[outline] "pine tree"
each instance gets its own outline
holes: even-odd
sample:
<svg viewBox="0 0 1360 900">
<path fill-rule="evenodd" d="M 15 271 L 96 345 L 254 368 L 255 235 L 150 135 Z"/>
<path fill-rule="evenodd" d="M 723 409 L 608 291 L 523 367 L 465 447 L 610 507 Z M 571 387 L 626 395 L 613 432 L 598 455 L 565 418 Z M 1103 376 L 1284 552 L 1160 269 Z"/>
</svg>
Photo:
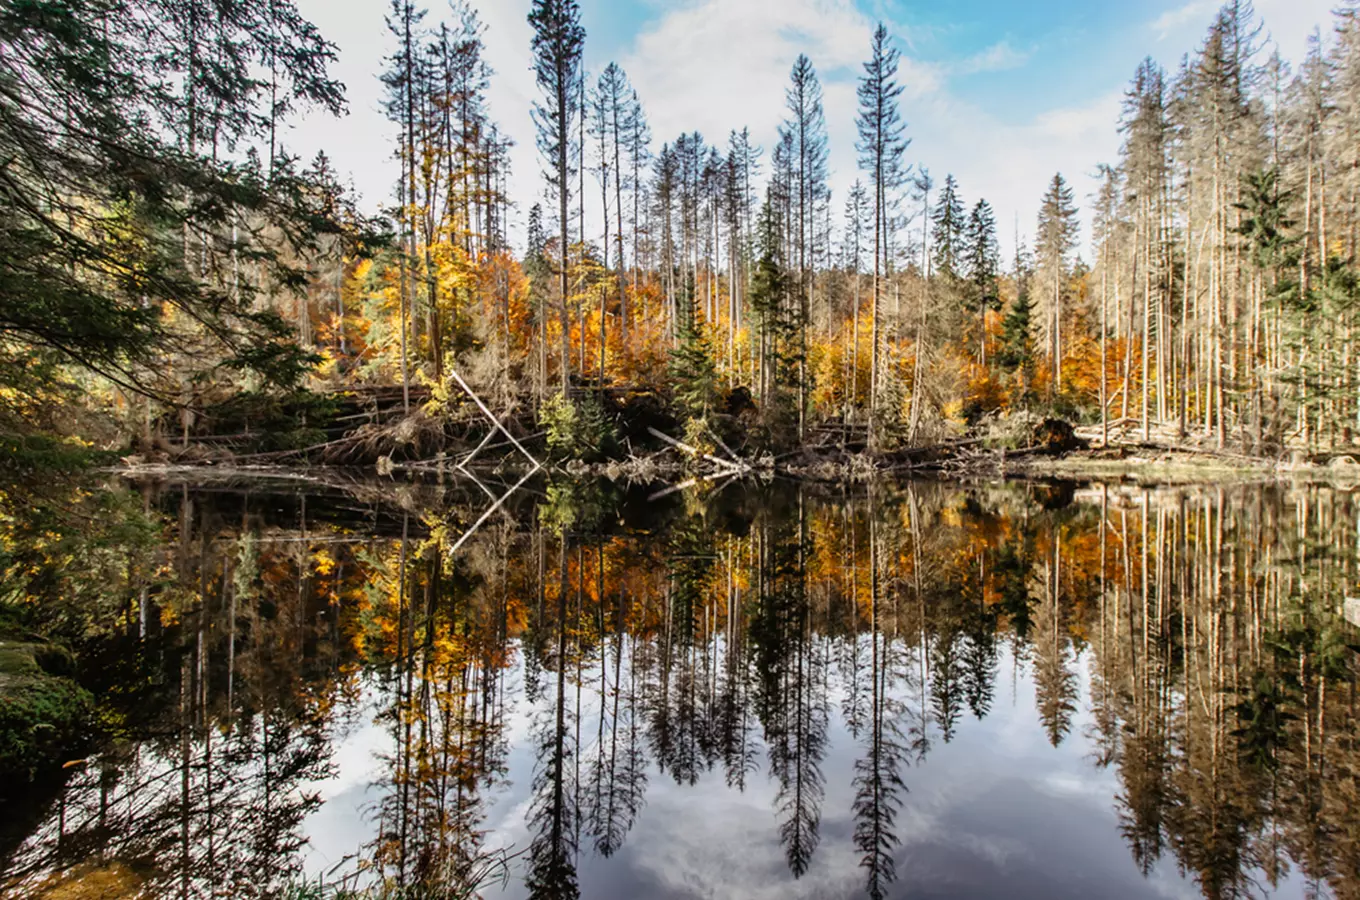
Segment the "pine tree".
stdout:
<svg viewBox="0 0 1360 900">
<path fill-rule="evenodd" d="M 1032 327 L 1031 322 L 1033 305 L 1029 295 L 1028 278 L 1019 282 L 1017 294 L 1002 322 L 1001 346 L 997 355 L 997 363 L 1007 369 L 1018 372 L 1022 379 L 1022 396 L 1028 394 L 1028 385 L 1032 377 L 1033 357 Z"/>
<path fill-rule="evenodd" d="M 400 362 L 404 411 L 409 413 L 410 391 L 408 332 L 412 303 L 414 274 L 411 270 L 415 254 L 415 225 L 413 218 L 416 179 L 415 118 L 417 84 L 421 76 L 418 66 L 416 45 L 421 38 L 418 28 L 426 12 L 416 9 L 412 0 L 391 0 L 391 11 L 385 22 L 398 45 L 381 80 L 389 91 L 385 106 L 388 118 L 399 127 L 398 154 L 401 165 L 397 189 L 398 200 L 397 217 L 399 232 L 399 329 Z"/>
<path fill-rule="evenodd" d="M 1044 197 L 1038 217 L 1036 249 L 1040 273 L 1047 287 L 1048 308 L 1044 311 L 1050 358 L 1052 362 L 1055 393 L 1060 394 L 1062 390 L 1061 365 L 1063 350 L 1061 330 L 1062 326 L 1062 299 L 1067 289 L 1071 255 L 1077 244 L 1077 213 L 1072 190 L 1060 173 L 1055 175 Z"/>
<path fill-rule="evenodd" d="M 597 87 L 602 139 L 602 164 L 606 170 L 612 172 L 615 213 L 615 264 L 619 313 L 620 344 L 626 351 L 628 330 L 628 308 L 625 275 L 623 227 L 624 211 L 622 198 L 624 179 L 623 151 L 626 142 L 631 88 L 622 68 L 612 61 L 600 76 Z M 605 242 L 610 239 L 606 233 Z"/>
<path fill-rule="evenodd" d="M 853 282 L 851 312 L 851 346 L 849 375 L 846 387 L 847 404 L 851 409 L 859 404 L 858 387 L 860 331 L 862 254 L 864 246 L 865 219 L 870 210 L 868 193 L 861 181 L 856 180 L 847 198 L 843 231 L 843 253 L 845 265 L 852 275 Z"/>
<path fill-rule="evenodd" d="M 676 400 L 687 420 L 705 420 L 716 403 L 719 381 L 713 346 L 705 330 L 691 319 L 681 324 L 677 345 L 671 352 L 669 371 Z"/>
<path fill-rule="evenodd" d="M 560 316 L 561 338 L 560 356 L 561 392 L 565 396 L 570 388 L 570 323 L 568 314 L 569 282 L 569 215 L 571 180 L 574 174 L 571 149 L 576 117 L 582 114 L 578 87 L 582 74 L 582 60 L 585 32 L 580 23 L 580 9 L 575 0 L 535 0 L 527 21 L 534 30 L 532 42 L 536 80 L 544 99 L 534 107 L 538 148 L 550 166 L 546 176 L 550 190 L 555 193 L 558 207 Z"/>
<path fill-rule="evenodd" d="M 951 173 L 946 178 L 932 216 L 933 229 L 932 240 L 934 269 L 937 273 L 948 281 L 958 278 L 964 265 L 966 219 L 956 179 Z"/>
<path fill-rule="evenodd" d="M 970 287 L 971 301 L 979 316 L 979 335 L 980 365 L 987 366 L 986 327 L 986 315 L 989 310 L 999 308 L 1000 300 L 997 281 L 1000 267 L 1000 252 L 994 216 L 990 204 L 984 199 L 977 203 L 970 214 L 965 234 L 965 250 L 964 255 Z"/>
<path fill-rule="evenodd" d="M 630 218 L 632 241 L 633 287 L 637 288 L 640 275 L 641 262 L 642 236 L 644 232 L 643 211 L 646 207 L 644 197 L 646 189 L 643 173 L 651 157 L 650 148 L 651 135 L 644 110 L 634 89 L 625 107 L 623 130 L 629 170 L 628 188 L 630 193 L 632 214 Z"/>
<path fill-rule="evenodd" d="M 785 384 L 784 366 L 788 337 L 795 328 L 788 314 L 789 278 L 786 273 L 783 252 L 783 224 L 771 189 L 767 193 L 758 221 L 758 257 L 753 273 L 750 300 L 751 311 L 755 320 L 760 379 L 759 394 L 763 405 L 769 405 L 775 389 Z"/>
<path fill-rule="evenodd" d="M 1270 168 L 1247 175 L 1243 198 L 1235 205 L 1243 217 L 1236 230 L 1245 240 L 1251 262 L 1256 270 L 1253 291 L 1257 297 L 1267 297 L 1276 304 L 1294 298 L 1309 299 L 1298 292 L 1298 286 L 1285 272 L 1296 251 L 1298 240 L 1291 234 L 1294 224 L 1287 211 L 1294 198 L 1291 193 L 1280 188 L 1280 173 L 1278 169 Z M 1258 395 L 1255 399 L 1255 441 L 1257 454 L 1264 452 L 1265 437 L 1264 428 L 1264 379 L 1258 378 L 1256 382 Z"/>
<path fill-rule="evenodd" d="M 863 64 L 864 71 L 857 89 L 859 107 L 856 119 L 860 168 L 872 178 L 874 225 L 874 251 L 871 326 L 871 360 L 869 441 L 874 442 L 874 411 L 877 407 L 880 375 L 881 305 L 881 276 L 885 259 L 887 222 L 891 205 L 890 192 L 896 189 L 901 178 L 901 159 L 909 142 L 904 136 L 905 124 L 900 117 L 899 100 L 902 90 L 896 79 L 900 58 L 899 52 L 891 45 L 886 27 L 880 22 L 872 36 L 870 59 Z"/>
<path fill-rule="evenodd" d="M 0 329 L 0 430 L 30 428 L 31 421 L 8 415 L 14 398 L 39 397 L 67 382 L 56 367 L 97 375 L 128 397 L 145 397 L 149 438 L 153 402 L 184 403 L 184 386 L 228 372 L 257 373 L 266 389 L 294 386 L 313 363 L 267 296 L 267 286 L 306 283 L 295 261 L 340 227 L 319 209 L 324 191 L 286 164 L 271 174 L 253 157 L 226 162 L 229 151 L 263 142 L 288 108 L 271 106 L 255 65 L 272 41 L 275 71 L 290 97 L 337 113 L 343 109 L 342 89 L 326 73 L 335 52 L 288 0 L 278 0 L 267 21 L 258 3 L 228 5 L 214 16 L 199 2 L 185 15 L 162 4 L 141 5 L 135 14 L 113 14 L 105 3 L 6 3 L 0 9 Z M 256 233 L 295 236 L 294 248 L 255 240 Z M 238 277 L 246 256 L 257 278 Z"/>
<path fill-rule="evenodd" d="M 541 394 L 547 391 L 547 344 L 548 298 L 552 288 L 553 266 L 547 254 L 548 239 L 543 222 L 542 204 L 534 203 L 528 215 L 526 248 L 523 270 L 528 279 L 533 304 L 535 329 L 538 333 L 538 388 Z"/>
<path fill-rule="evenodd" d="M 1120 199 L 1123 188 L 1123 180 L 1119 171 L 1107 165 L 1101 165 L 1098 170 L 1101 177 L 1101 185 L 1095 201 L 1094 238 L 1100 275 L 1100 308 L 1099 323 L 1100 361 L 1100 383 L 1098 395 L 1102 433 L 1102 446 L 1108 443 L 1108 349 L 1109 327 L 1109 295 L 1113 283 L 1115 296 L 1118 297 L 1118 255 L 1116 246 L 1122 223 L 1120 217 Z"/>
<path fill-rule="evenodd" d="M 797 278 L 795 284 L 799 318 L 798 403 L 799 436 L 804 434 L 807 400 L 809 392 L 807 363 L 808 349 L 807 331 L 810 320 L 810 298 L 815 260 L 815 224 L 819 208 L 829 194 L 826 186 L 828 148 L 820 82 L 809 58 L 800 53 L 790 73 L 790 84 L 786 91 L 786 104 L 790 117 L 781 127 L 781 133 L 789 140 L 792 152 L 791 170 L 794 180 L 791 194 L 796 221 L 789 223 L 790 227 L 796 227 L 795 240 Z"/>
<path fill-rule="evenodd" d="M 745 318 L 750 286 L 750 273 L 753 254 L 755 199 L 752 183 L 758 173 L 760 149 L 751 143 L 749 129 L 733 130 L 729 136 L 727 159 L 727 191 L 726 204 L 729 234 L 729 281 L 730 303 L 728 345 L 728 353 L 732 362 L 733 378 L 737 378 L 742 364 L 738 357 L 737 334 Z"/>
<path fill-rule="evenodd" d="M 1132 322 L 1134 293 L 1141 293 L 1142 321 L 1142 405 L 1144 439 L 1150 438 L 1150 391 L 1153 387 L 1150 363 L 1155 354 L 1159 417 L 1165 413 L 1167 374 L 1166 322 L 1169 316 L 1171 277 L 1168 244 L 1169 223 L 1166 200 L 1170 181 L 1169 162 L 1170 124 L 1167 117 L 1164 73 L 1150 58 L 1140 64 L 1124 103 L 1120 126 L 1125 135 L 1122 164 L 1126 204 L 1131 207 L 1134 229 L 1133 270 L 1141 281 L 1130 293 L 1130 326 Z M 1154 335 L 1154 310 L 1157 328 Z"/>
</svg>

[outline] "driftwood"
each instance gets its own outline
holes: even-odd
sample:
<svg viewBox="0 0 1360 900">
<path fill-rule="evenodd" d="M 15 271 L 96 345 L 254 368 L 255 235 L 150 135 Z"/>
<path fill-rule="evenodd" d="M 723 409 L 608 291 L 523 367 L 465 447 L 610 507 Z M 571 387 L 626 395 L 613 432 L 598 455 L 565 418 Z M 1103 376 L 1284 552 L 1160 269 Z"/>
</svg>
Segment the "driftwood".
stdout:
<svg viewBox="0 0 1360 900">
<path fill-rule="evenodd" d="M 704 459 L 732 472 L 744 474 L 751 471 L 750 466 L 743 463 L 729 461 L 703 452 L 683 442 L 669 436 L 652 427 L 648 427 L 647 431 L 653 436 L 675 448 L 683 451 L 695 458 Z"/>
<path fill-rule="evenodd" d="M 451 375 L 461 388 L 473 401 L 494 427 L 493 432 L 498 429 L 509 441 L 532 465 L 534 472 L 541 468 L 541 463 L 531 454 L 522 445 L 501 423 L 499 419 L 489 410 L 478 395 L 470 388 L 457 371 L 452 371 Z M 486 442 L 486 438 L 475 450 L 456 465 L 462 470 L 482 448 Z"/>
<path fill-rule="evenodd" d="M 745 470 L 749 470 L 749 467 L 741 459 L 736 452 L 731 449 L 717 434 L 711 427 L 708 430 L 718 447 L 722 449 L 734 463 Z"/>
</svg>

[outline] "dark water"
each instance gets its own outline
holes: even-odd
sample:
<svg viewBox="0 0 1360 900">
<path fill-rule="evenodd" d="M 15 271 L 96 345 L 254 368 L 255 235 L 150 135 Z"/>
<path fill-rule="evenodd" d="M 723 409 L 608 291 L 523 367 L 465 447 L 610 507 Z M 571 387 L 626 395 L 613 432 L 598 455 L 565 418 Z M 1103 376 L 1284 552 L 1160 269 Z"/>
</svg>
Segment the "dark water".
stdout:
<svg viewBox="0 0 1360 900">
<path fill-rule="evenodd" d="M 562 486 L 523 490 L 463 540 L 493 496 L 406 487 L 351 491 L 173 486 L 146 493 L 162 524 L 160 547 L 130 566 L 126 594 L 104 614 L 90 678 L 119 712 L 114 746 L 73 769 L 63 789 L 11 815 L 1 866 L 10 895 L 37 896 L 54 885 L 88 891 L 59 896 L 305 896 L 320 883 L 414 897 L 593 897 L 947 898 L 1360 897 L 1360 729 L 1355 678 L 1357 633 L 1345 619 L 1345 593 L 1360 594 L 1360 499 L 1332 489 L 1224 488 L 1159 490 L 926 483 L 847 496 L 786 488 L 621 496 Z"/>
</svg>

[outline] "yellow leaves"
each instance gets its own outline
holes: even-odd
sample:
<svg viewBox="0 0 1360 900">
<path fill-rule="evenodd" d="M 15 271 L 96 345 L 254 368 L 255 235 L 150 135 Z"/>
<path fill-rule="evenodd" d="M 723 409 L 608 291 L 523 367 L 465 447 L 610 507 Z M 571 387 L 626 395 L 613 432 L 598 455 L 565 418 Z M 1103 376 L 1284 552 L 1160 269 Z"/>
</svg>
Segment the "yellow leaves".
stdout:
<svg viewBox="0 0 1360 900">
<path fill-rule="evenodd" d="M 330 349 L 320 349 L 319 353 L 321 360 L 316 369 L 316 376 L 324 380 L 336 379 L 340 374 L 339 366 L 340 360 Z"/>
<path fill-rule="evenodd" d="M 334 558 L 328 550 L 321 549 L 314 552 L 312 558 L 312 563 L 313 571 L 318 575 L 324 576 L 332 573 L 335 569 L 336 564 Z"/>
<path fill-rule="evenodd" d="M 437 295 L 442 306 L 455 309 L 461 300 L 472 294 L 479 281 L 477 261 L 465 250 L 461 237 L 456 239 L 437 242 L 430 250 Z"/>
</svg>

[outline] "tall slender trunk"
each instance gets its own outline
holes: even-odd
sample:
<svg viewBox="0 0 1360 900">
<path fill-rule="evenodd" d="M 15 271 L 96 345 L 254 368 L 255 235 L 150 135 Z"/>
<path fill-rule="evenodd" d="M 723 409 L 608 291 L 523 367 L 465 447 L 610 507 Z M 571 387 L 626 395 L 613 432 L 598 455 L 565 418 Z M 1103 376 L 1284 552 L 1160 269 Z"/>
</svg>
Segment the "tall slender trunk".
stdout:
<svg viewBox="0 0 1360 900">
<path fill-rule="evenodd" d="M 413 42 L 411 12 L 408 7 L 404 20 L 405 107 L 407 178 L 405 213 L 408 265 L 413 267 L 416 256 L 416 233 L 414 211 L 416 199 L 415 111 L 415 82 L 416 72 L 413 51 Z M 407 286 L 410 293 L 406 300 L 407 311 L 414 318 L 414 306 L 415 276 L 413 271 L 408 273 Z M 409 413 L 409 391 L 408 374 L 403 372 L 404 410 Z"/>
<path fill-rule="evenodd" d="M 883 195 L 884 191 L 883 152 L 880 140 L 876 153 L 874 176 L 875 183 L 874 218 L 874 255 L 871 321 L 871 373 L 867 438 L 869 448 L 874 449 L 880 377 L 880 317 L 882 230 Z"/>
<path fill-rule="evenodd" d="M 559 195 L 559 261 L 560 315 L 560 365 L 561 393 L 564 398 L 568 396 L 570 384 L 570 364 L 569 279 L 568 260 L 569 230 L 569 167 L 568 162 L 570 127 L 568 91 L 573 87 L 567 83 L 567 72 L 564 66 L 559 68 L 556 85 L 558 126 L 557 167 Z"/>
<path fill-rule="evenodd" d="M 410 405 L 409 374 L 407 336 L 408 306 L 408 263 L 404 239 L 399 248 L 399 332 L 401 377 L 403 396 L 403 412 L 409 415 Z M 405 178 L 399 188 L 399 204 L 405 209 Z M 405 228 L 405 216 L 404 211 L 399 220 Z"/>
<path fill-rule="evenodd" d="M 613 147 L 614 177 L 616 224 L 616 249 L 615 258 L 619 303 L 619 331 L 620 353 L 625 360 L 627 356 L 628 300 L 627 296 L 624 261 L 623 210 L 621 195 L 621 163 L 619 109 L 619 99 L 616 95 L 611 98 L 611 112 Z"/>
<path fill-rule="evenodd" d="M 1106 257 L 1102 264 L 1101 288 L 1100 351 L 1100 381 L 1099 396 L 1101 419 L 1102 446 L 1108 445 L 1107 367 L 1107 348 L 1108 314 L 1107 292 L 1109 279 L 1108 266 L 1108 239 L 1102 247 L 1102 256 Z"/>
<path fill-rule="evenodd" d="M 1151 249 L 1152 243 L 1150 221 L 1149 201 L 1145 199 L 1142 204 L 1143 208 L 1143 282 L 1141 372 L 1142 376 L 1141 395 L 1141 408 L 1142 428 L 1145 441 L 1150 439 L 1150 418 L 1149 413 L 1151 326 Z"/>
<path fill-rule="evenodd" d="M 602 399 L 605 391 L 607 346 L 607 311 L 609 290 L 607 284 L 600 285 L 599 360 L 599 392 Z M 608 269 L 609 221 L 608 196 L 608 166 L 604 165 L 601 181 L 601 189 L 603 232 L 602 249 L 604 257 L 604 267 L 606 274 Z M 603 124 L 602 122 L 601 148 L 603 157 L 604 145 Z M 615 266 L 621 266 L 621 260 L 615 259 Z"/>
</svg>

